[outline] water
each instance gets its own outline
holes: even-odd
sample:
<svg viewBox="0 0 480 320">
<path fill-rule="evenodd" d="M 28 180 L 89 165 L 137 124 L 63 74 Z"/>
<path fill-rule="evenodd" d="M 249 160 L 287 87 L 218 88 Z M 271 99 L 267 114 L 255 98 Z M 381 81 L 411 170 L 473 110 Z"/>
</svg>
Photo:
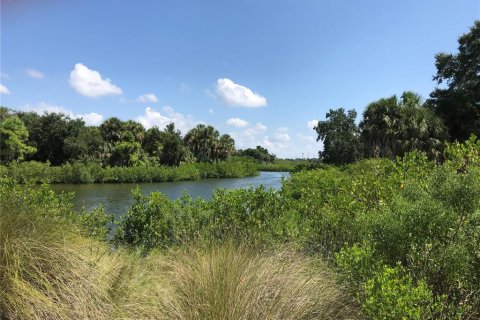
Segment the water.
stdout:
<svg viewBox="0 0 480 320">
<path fill-rule="evenodd" d="M 58 192 L 75 192 L 74 207 L 78 210 L 82 209 L 89 210 L 96 208 L 99 204 L 103 204 L 106 213 L 114 213 L 117 217 L 122 213 L 126 212 L 126 208 L 133 204 L 133 200 L 131 196 L 131 190 L 137 186 L 139 186 L 142 193 L 146 195 L 154 191 L 159 191 L 165 194 L 172 200 L 179 198 L 185 190 L 192 198 L 200 197 L 206 199 L 211 199 L 213 190 L 217 188 L 233 189 L 237 189 L 263 186 L 268 189 L 269 188 L 279 189 L 281 186 L 281 178 L 290 176 L 288 172 L 260 172 L 259 176 L 243 178 L 219 179 L 213 179 L 192 181 L 176 182 L 152 183 L 122 184 L 62 184 L 52 185 L 52 189 Z"/>
</svg>

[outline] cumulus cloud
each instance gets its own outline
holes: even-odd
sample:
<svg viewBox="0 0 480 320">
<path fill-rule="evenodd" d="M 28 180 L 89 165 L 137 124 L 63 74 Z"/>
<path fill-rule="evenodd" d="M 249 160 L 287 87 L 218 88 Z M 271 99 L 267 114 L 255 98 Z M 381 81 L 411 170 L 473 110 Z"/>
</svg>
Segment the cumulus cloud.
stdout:
<svg viewBox="0 0 480 320">
<path fill-rule="evenodd" d="M 138 97 L 138 101 L 146 103 L 150 102 L 151 103 L 155 103 L 159 101 L 157 97 L 153 94 L 152 93 L 149 93 L 142 95 Z"/>
<path fill-rule="evenodd" d="M 244 86 L 234 83 L 232 80 L 225 78 L 217 80 L 216 89 L 215 87 L 216 96 L 221 102 L 229 106 L 247 107 L 251 108 L 262 107 L 267 105 L 267 99 L 259 94 L 254 92 L 250 89 Z"/>
<path fill-rule="evenodd" d="M 284 127 L 282 127 L 277 129 L 274 136 L 276 141 L 284 143 L 290 141 L 290 137 L 288 133 L 288 128 Z"/>
<path fill-rule="evenodd" d="M 234 138 L 237 147 L 241 149 L 250 148 L 254 148 L 258 145 L 262 145 L 262 139 L 261 135 L 267 131 L 267 127 L 261 123 L 257 123 L 246 128 L 240 131 L 234 132 L 230 132 L 230 135 Z"/>
<path fill-rule="evenodd" d="M 146 129 L 156 126 L 162 129 L 171 122 L 175 123 L 176 128 L 180 130 L 183 133 L 185 133 L 192 128 L 196 126 L 200 122 L 196 122 L 191 115 L 185 115 L 181 113 L 175 112 L 170 106 L 166 106 L 162 108 L 162 112 L 156 110 L 150 107 L 146 108 L 143 115 L 137 116 L 136 121 L 140 122 Z"/>
<path fill-rule="evenodd" d="M 229 133 L 235 140 L 236 144 L 239 149 L 254 148 L 258 145 L 262 146 L 268 149 L 269 152 L 274 154 L 281 158 L 295 158 L 318 157 L 318 151 L 321 147 L 321 143 L 317 143 L 314 136 L 306 135 L 299 133 L 291 135 L 287 127 L 281 127 L 276 129 L 272 132 L 267 132 L 269 128 L 258 122 L 256 125 L 252 125 L 242 130 Z"/>
<path fill-rule="evenodd" d="M 106 78 L 104 79 L 98 71 L 90 69 L 86 66 L 81 63 L 77 63 L 74 68 L 71 72 L 69 82 L 71 87 L 78 93 L 85 96 L 90 97 L 96 97 L 110 95 L 118 95 L 122 94 L 122 89 L 116 86 L 117 85 L 112 84 L 110 79 Z"/>
<path fill-rule="evenodd" d="M 23 111 L 34 112 L 40 115 L 44 114 L 45 112 L 50 113 L 62 113 L 68 116 L 73 119 L 82 119 L 88 127 L 89 126 L 98 125 L 102 123 L 104 118 L 103 115 L 94 112 L 83 114 L 77 114 L 72 111 L 61 106 L 50 104 L 43 102 L 36 105 L 26 105 L 20 108 Z"/>
<path fill-rule="evenodd" d="M 9 89 L 5 86 L 1 84 L 0 85 L 0 94 L 8 94 L 6 95 L 10 94 L 10 93 Z"/>
<path fill-rule="evenodd" d="M 318 120 L 311 120 L 307 122 L 307 127 L 310 129 L 314 129 L 314 127 L 318 124 Z"/>
<path fill-rule="evenodd" d="M 37 70 L 33 69 L 27 69 L 26 71 L 27 75 L 33 78 L 38 79 L 42 79 L 44 78 L 44 74 L 41 72 Z"/>
<path fill-rule="evenodd" d="M 243 128 L 247 126 L 248 126 L 248 122 L 242 119 L 238 118 L 229 118 L 226 123 L 231 126 L 233 126 L 239 128 Z"/>
<path fill-rule="evenodd" d="M 312 136 L 309 136 L 301 134 L 297 134 L 297 137 L 301 140 L 309 143 L 313 143 L 316 142 L 316 137 Z"/>
</svg>

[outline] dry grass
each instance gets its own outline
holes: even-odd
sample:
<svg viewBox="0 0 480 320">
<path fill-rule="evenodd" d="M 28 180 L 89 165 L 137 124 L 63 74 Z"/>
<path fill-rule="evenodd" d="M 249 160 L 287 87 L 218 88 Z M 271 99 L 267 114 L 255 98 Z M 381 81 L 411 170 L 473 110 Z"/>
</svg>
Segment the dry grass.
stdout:
<svg viewBox="0 0 480 320">
<path fill-rule="evenodd" d="M 48 223 L 34 214 L 30 215 L 0 212 L 0 316 L 9 319 L 69 319 L 102 318 L 107 317 L 111 305 L 105 287 L 104 278 L 101 272 L 95 267 L 98 253 L 93 251 L 93 242 L 79 236 L 70 230 L 69 225 Z"/>
<path fill-rule="evenodd" d="M 255 250 L 232 244 L 214 245 L 210 248 L 186 247 L 165 253 L 153 252 L 145 256 L 120 250 L 112 253 L 106 245 L 79 236 L 66 224 L 54 224 L 33 214 L 28 215 L 0 212 L 0 319 L 218 319 L 352 319 L 357 315 L 348 296 L 342 293 L 328 269 L 317 259 L 308 258 L 289 250 L 278 250 L 274 253 L 260 253 Z"/>
<path fill-rule="evenodd" d="M 325 265 L 318 260 L 310 259 L 288 250 L 280 250 L 275 253 L 261 253 L 245 247 L 237 246 L 232 243 L 227 243 L 207 249 L 190 248 L 186 250 L 170 253 L 166 263 L 166 272 L 168 283 L 174 290 L 179 314 L 178 319 L 341 319 L 352 318 L 356 315 L 347 296 L 341 292 Z"/>
</svg>

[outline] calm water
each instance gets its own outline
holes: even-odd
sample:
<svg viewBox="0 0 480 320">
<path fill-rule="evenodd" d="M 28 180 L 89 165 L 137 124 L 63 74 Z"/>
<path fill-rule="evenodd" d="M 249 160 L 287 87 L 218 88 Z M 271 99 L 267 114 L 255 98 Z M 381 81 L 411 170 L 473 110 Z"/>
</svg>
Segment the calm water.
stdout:
<svg viewBox="0 0 480 320">
<path fill-rule="evenodd" d="M 288 177 L 290 173 L 284 172 L 261 172 L 259 176 L 254 177 L 226 179 L 214 179 L 193 181 L 177 182 L 153 183 L 123 184 L 86 184 L 82 185 L 72 184 L 62 184 L 52 185 L 52 189 L 58 192 L 75 192 L 74 204 L 76 209 L 83 209 L 90 210 L 102 203 L 107 213 L 113 213 L 117 216 L 126 211 L 126 208 L 132 204 L 131 189 L 139 186 L 142 193 L 146 195 L 154 191 L 160 191 L 165 194 L 171 199 L 177 199 L 186 191 L 191 197 L 195 198 L 200 197 L 206 199 L 211 199 L 213 190 L 217 188 L 236 189 L 263 186 L 267 188 L 279 189 L 281 186 L 281 181 L 282 177 Z"/>
</svg>

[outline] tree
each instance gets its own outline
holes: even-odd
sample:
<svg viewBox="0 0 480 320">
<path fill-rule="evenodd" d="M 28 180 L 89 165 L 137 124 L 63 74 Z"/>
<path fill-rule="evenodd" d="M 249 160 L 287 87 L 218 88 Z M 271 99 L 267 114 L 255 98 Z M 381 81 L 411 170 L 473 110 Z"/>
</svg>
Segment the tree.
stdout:
<svg viewBox="0 0 480 320">
<path fill-rule="evenodd" d="M 211 126 L 206 126 L 202 124 L 199 124 L 185 135 L 184 140 L 185 144 L 190 150 L 199 162 L 208 162 L 224 160 L 229 156 L 235 154 L 234 140 L 228 135 L 219 136 L 221 135 L 216 129 Z"/>
<path fill-rule="evenodd" d="M 434 77 L 438 85 L 446 82 L 446 88 L 437 88 L 431 93 L 428 105 L 437 115 L 441 117 L 447 127 L 451 140 L 465 141 L 471 134 L 480 135 L 480 26 L 480 20 L 476 20 L 470 32 L 461 36 L 458 41 L 459 45 L 457 54 L 438 53 L 435 57 L 436 63 L 437 73 Z"/>
<path fill-rule="evenodd" d="M 68 137 L 65 141 L 65 152 L 69 155 L 71 159 L 80 160 L 105 160 L 105 153 L 106 145 L 104 141 L 99 128 L 94 126 L 90 126 L 81 128 L 79 135 L 76 137 Z"/>
<path fill-rule="evenodd" d="M 383 98 L 377 101 L 370 103 L 366 108 L 363 114 L 363 119 L 360 123 L 361 139 L 364 146 L 365 157 L 385 157 L 394 158 L 398 152 L 398 145 L 395 141 L 400 119 L 400 107 L 396 95 L 388 98 Z"/>
<path fill-rule="evenodd" d="M 148 155 L 159 160 L 162 153 L 163 147 L 162 140 L 163 136 L 161 131 L 160 130 L 157 126 L 154 126 L 146 131 L 144 140 L 143 141 L 143 148 Z"/>
<path fill-rule="evenodd" d="M 36 152 L 35 148 L 27 144 L 28 137 L 29 135 L 26 127 L 22 120 L 15 116 L 10 116 L 0 122 L 0 161 L 10 162 L 16 160 L 23 160 L 24 156 Z"/>
<path fill-rule="evenodd" d="M 272 162 L 275 160 L 276 156 L 272 154 L 269 154 L 268 150 L 267 149 L 257 145 L 255 149 L 251 148 L 250 148 L 243 150 L 239 150 L 238 153 L 239 156 L 244 156 L 252 158 L 260 162 Z"/>
<path fill-rule="evenodd" d="M 161 141 L 163 148 L 160 157 L 160 163 L 166 165 L 173 166 L 177 166 L 184 160 L 185 156 L 185 149 L 183 140 L 182 140 L 180 131 L 175 129 L 174 123 L 169 123 L 166 127 L 162 133 L 161 131 Z"/>
<path fill-rule="evenodd" d="M 110 144 L 113 144 L 122 140 L 122 134 L 124 130 L 123 123 L 121 120 L 115 117 L 111 117 L 103 122 L 100 126 L 99 128 L 102 136 L 105 141 Z"/>
<path fill-rule="evenodd" d="M 407 152 L 418 150 L 425 152 L 430 158 L 435 159 L 439 158 L 443 147 L 443 143 L 447 137 L 446 129 L 441 119 L 423 105 L 420 96 L 412 92 L 407 91 L 402 94 L 400 105 L 400 118 L 398 122 L 398 126 L 395 137 L 395 142 L 399 145 L 395 148 L 400 152 L 396 155 L 402 156 Z"/>
<path fill-rule="evenodd" d="M 425 152 L 432 158 L 438 158 L 442 150 L 443 142 L 446 138 L 445 128 L 441 120 L 425 107 L 420 96 L 412 91 L 405 91 L 399 100 L 394 96 L 387 98 L 383 98 L 368 105 L 364 112 L 364 117 L 360 124 L 361 134 L 365 157 L 386 157 L 393 159 L 398 156 L 402 156 L 407 152 L 418 150 Z"/>
<path fill-rule="evenodd" d="M 235 146 L 235 142 L 233 138 L 229 135 L 225 134 L 221 136 L 217 142 L 218 147 L 216 149 L 216 153 L 214 156 L 216 160 L 225 160 L 229 157 L 235 154 L 236 151 Z"/>
<path fill-rule="evenodd" d="M 359 137 L 360 133 L 355 121 L 357 114 L 355 110 L 349 110 L 347 114 L 343 108 L 340 108 L 336 110 L 331 109 L 326 115 L 326 121 L 319 121 L 317 125 L 314 128 L 318 135 L 317 141 L 322 140 L 324 145 L 323 150 L 319 152 L 319 156 L 322 161 L 326 163 L 339 164 L 345 164 L 357 161 L 360 157 L 361 146 Z"/>
<path fill-rule="evenodd" d="M 19 113 L 18 115 L 24 122 L 29 133 L 29 143 L 37 148 L 37 152 L 31 155 L 29 159 L 45 162 L 48 161 L 55 165 L 59 165 L 73 159 L 66 147 L 66 141 L 77 139 L 80 133 L 86 125 L 82 119 L 71 119 L 66 115 L 59 113 L 46 113 L 40 116 L 34 113 Z"/>
</svg>

